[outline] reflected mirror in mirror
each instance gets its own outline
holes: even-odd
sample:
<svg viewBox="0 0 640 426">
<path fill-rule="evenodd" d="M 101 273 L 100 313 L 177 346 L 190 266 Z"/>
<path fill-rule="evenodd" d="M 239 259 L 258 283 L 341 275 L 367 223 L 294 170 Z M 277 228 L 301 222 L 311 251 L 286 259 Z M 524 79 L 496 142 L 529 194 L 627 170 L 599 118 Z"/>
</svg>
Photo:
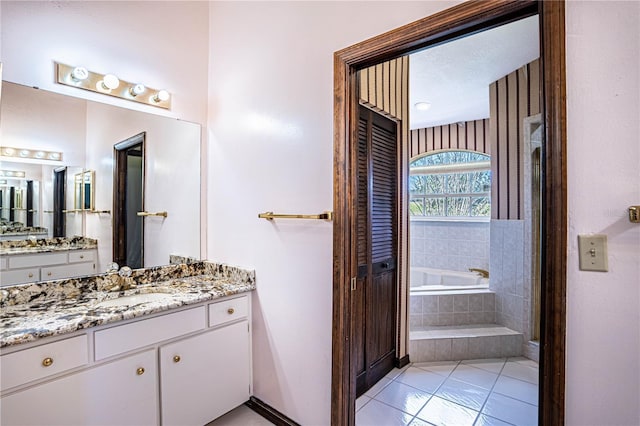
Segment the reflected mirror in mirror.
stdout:
<svg viewBox="0 0 640 426">
<path fill-rule="evenodd" d="M 74 175 L 74 209 L 79 210 L 95 210 L 94 197 L 94 188 L 93 186 L 95 171 L 88 170 Z"/>
<path fill-rule="evenodd" d="M 42 172 L 41 166 L 3 161 L 0 173 L 0 236 L 3 240 L 10 239 L 23 239 L 31 235 L 37 235 L 44 238 L 47 234 L 47 229 L 42 227 L 41 192 L 41 180 Z"/>
<path fill-rule="evenodd" d="M 113 244 L 114 144 L 145 131 L 147 143 L 144 176 L 145 193 L 143 203 L 146 212 L 167 212 L 166 217 L 154 215 L 144 216 L 144 268 L 168 264 L 170 254 L 200 259 L 200 149 L 201 127 L 197 124 L 36 89 L 8 82 L 2 82 L 2 97 L 0 105 L 2 145 L 17 148 L 62 152 L 63 161 L 30 160 L 2 157 L 2 170 L 11 161 L 16 167 L 39 167 L 39 177 L 33 179 L 34 203 L 34 224 L 47 228 L 48 232 L 37 238 L 53 235 L 54 215 L 54 169 L 65 170 L 63 205 L 64 236 L 71 237 L 78 235 L 94 239 L 98 242 L 96 272 L 105 272 L 113 258 Z M 10 201 L 10 185 L 2 188 L 3 209 Z M 26 187 L 21 187 L 22 201 L 27 202 Z"/>
</svg>

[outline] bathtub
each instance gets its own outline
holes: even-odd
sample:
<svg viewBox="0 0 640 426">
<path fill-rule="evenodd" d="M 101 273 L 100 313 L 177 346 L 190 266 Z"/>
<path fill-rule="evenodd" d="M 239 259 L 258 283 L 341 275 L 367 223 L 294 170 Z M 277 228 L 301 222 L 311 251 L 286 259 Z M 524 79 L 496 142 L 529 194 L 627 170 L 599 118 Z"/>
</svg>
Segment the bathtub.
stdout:
<svg viewBox="0 0 640 426">
<path fill-rule="evenodd" d="M 410 292 L 433 291 L 470 290 L 475 290 L 488 289 L 489 285 L 489 278 L 484 278 L 479 274 L 475 272 L 467 272 L 444 270 L 420 267 L 412 267 L 410 270 Z"/>
</svg>

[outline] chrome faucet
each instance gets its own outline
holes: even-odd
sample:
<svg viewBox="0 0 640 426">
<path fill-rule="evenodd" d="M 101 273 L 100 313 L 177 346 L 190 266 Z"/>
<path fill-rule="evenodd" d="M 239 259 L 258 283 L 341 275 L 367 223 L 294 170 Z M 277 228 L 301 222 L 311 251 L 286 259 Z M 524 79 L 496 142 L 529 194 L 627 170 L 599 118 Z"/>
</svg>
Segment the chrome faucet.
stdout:
<svg viewBox="0 0 640 426">
<path fill-rule="evenodd" d="M 472 272 L 476 272 L 480 274 L 483 278 L 489 278 L 489 271 L 481 269 L 475 268 L 469 268 L 469 271 Z"/>
<path fill-rule="evenodd" d="M 112 263 L 109 268 L 108 272 L 111 278 L 112 284 L 110 287 L 106 288 L 107 291 L 123 291 L 132 289 L 137 287 L 135 280 L 131 277 L 132 273 L 132 269 L 128 266 L 124 266 L 118 270 L 118 266 L 117 263 Z"/>
</svg>

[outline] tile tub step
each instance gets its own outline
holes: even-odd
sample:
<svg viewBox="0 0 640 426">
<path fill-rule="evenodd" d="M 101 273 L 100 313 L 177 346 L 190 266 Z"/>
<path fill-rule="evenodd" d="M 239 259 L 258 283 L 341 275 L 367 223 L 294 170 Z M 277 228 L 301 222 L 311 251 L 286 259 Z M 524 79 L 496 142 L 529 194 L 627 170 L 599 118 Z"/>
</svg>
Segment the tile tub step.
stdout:
<svg viewBox="0 0 640 426">
<path fill-rule="evenodd" d="M 416 327 L 410 331 L 409 355 L 412 362 L 420 362 L 453 360 L 474 359 L 521 356 L 523 352 L 523 334 L 500 325 L 494 324 L 476 324 L 478 325 Z"/>
</svg>

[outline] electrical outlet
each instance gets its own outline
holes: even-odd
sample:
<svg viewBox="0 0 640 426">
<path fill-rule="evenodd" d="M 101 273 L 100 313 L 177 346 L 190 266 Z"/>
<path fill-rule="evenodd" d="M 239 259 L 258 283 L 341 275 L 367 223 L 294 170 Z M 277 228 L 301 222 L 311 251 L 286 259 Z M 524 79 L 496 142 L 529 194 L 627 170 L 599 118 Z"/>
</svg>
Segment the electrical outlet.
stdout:
<svg viewBox="0 0 640 426">
<path fill-rule="evenodd" d="M 592 235 L 578 235 L 579 261 L 579 266 L 580 270 L 591 271 L 599 271 L 608 272 L 607 236 L 603 234 L 596 234 Z"/>
</svg>

